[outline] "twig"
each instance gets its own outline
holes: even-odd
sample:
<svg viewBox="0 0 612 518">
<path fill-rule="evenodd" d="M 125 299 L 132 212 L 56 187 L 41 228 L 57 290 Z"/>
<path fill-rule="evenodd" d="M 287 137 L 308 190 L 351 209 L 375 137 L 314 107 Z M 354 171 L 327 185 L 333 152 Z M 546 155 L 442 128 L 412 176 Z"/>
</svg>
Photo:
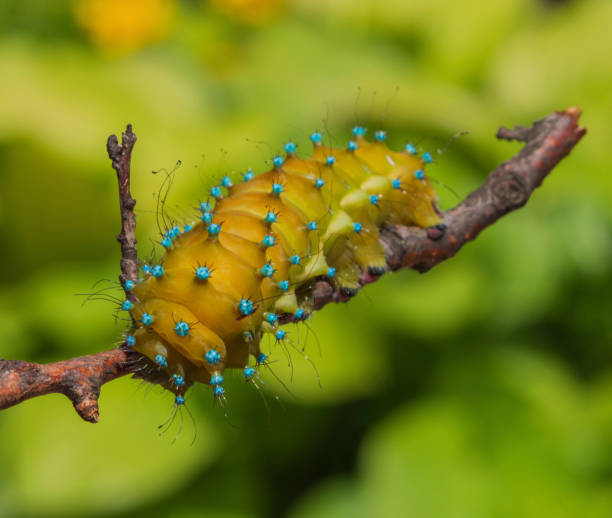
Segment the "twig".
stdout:
<svg viewBox="0 0 612 518">
<path fill-rule="evenodd" d="M 496 136 L 501 139 L 525 141 L 526 145 L 517 155 L 494 170 L 481 187 L 472 193 L 459 205 L 443 214 L 445 224 L 425 229 L 395 225 L 388 225 L 382 229 L 380 240 L 385 249 L 389 269 L 409 268 L 424 272 L 455 255 L 460 248 L 505 214 L 524 205 L 534 190 L 562 158 L 566 156 L 585 134 L 586 130 L 578 125 L 580 109 L 570 108 L 537 121 L 531 128 L 500 129 Z M 124 346 L 116 349 L 65 361 L 43 365 L 18 361 L 0 361 L 0 410 L 36 396 L 56 392 L 65 394 L 73 403 L 80 416 L 89 422 L 97 422 L 99 412 L 97 402 L 101 385 L 118 377 L 135 372 L 137 368 L 136 353 Z M 136 280 L 138 271 L 133 208 L 135 204 L 129 190 L 131 152 L 136 138 L 128 124 L 120 147 L 114 134 L 108 141 L 108 152 L 118 176 L 123 231 L 118 236 L 122 252 L 120 281 Z M 315 308 L 319 309 L 330 302 L 343 302 L 351 298 L 347 294 L 339 293 L 328 281 L 320 280 L 315 285 L 313 293 Z M 364 285 L 376 280 L 378 276 L 365 271 L 360 282 Z M 285 315 L 284 322 L 290 321 L 291 317 Z"/>
<path fill-rule="evenodd" d="M 122 226 L 121 231 L 117 238 L 121 247 L 121 257 L 120 266 L 122 274 L 118 277 L 125 290 L 125 281 L 130 280 L 136 282 L 138 278 L 139 264 L 135 235 L 136 221 L 134 211 L 136 201 L 132 198 L 130 190 L 130 174 L 131 154 L 137 138 L 132 129 L 132 125 L 128 124 L 125 131 L 122 135 L 122 143 L 119 147 L 117 136 L 113 134 L 107 139 L 107 151 L 117 175 L 119 191 L 119 197 Z M 135 296 L 130 292 L 126 290 L 126 295 L 129 300 L 136 302 Z"/>
</svg>

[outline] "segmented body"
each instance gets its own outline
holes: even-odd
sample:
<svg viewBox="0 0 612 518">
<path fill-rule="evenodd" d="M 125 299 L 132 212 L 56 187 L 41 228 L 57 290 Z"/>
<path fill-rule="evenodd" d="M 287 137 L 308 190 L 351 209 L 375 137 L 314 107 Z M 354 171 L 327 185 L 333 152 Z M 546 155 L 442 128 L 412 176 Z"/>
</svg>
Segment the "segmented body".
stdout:
<svg viewBox="0 0 612 518">
<path fill-rule="evenodd" d="M 143 268 L 143 279 L 131 288 L 139 302 L 123 304 L 137 324 L 126 339 L 127 343 L 156 363 L 168 376 L 165 387 L 175 393 L 177 405 L 184 403 L 184 393 L 195 381 L 211 385 L 216 396 L 224 398 L 223 371 L 229 368 L 243 369 L 245 380 L 251 380 L 266 357 L 260 350 L 261 335 L 269 332 L 278 340 L 286 339 L 286 332 L 279 328 L 279 315 L 292 314 L 294 320 L 304 320 L 312 310 L 311 287 L 315 279 L 325 276 L 346 294 L 357 291 L 362 271 L 381 273 L 386 268 L 385 255 L 378 239 L 379 228 L 387 222 L 427 227 L 442 223 L 436 207 L 436 194 L 422 171 L 432 156 L 426 153 L 419 157 L 411 144 L 402 152 L 391 151 L 386 145 L 384 132 L 377 132 L 373 142 L 365 140 L 365 129 L 356 127 L 346 149 L 324 147 L 321 133 L 311 134 L 314 150 L 311 158 L 298 158 L 293 142 L 285 145 L 286 157 L 274 157 L 274 169 L 256 176 L 249 171 L 238 186 L 227 177 L 211 190 L 210 201 L 201 204 L 201 221 L 182 230 L 177 227 L 168 231 L 161 242 L 167 250 L 160 264 Z"/>
</svg>

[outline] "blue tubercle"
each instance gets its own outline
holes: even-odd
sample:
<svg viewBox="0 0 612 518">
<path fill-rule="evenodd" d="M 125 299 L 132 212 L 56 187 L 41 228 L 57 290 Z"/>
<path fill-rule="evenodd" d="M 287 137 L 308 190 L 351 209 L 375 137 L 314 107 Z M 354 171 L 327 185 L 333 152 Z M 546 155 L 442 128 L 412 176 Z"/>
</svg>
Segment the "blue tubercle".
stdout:
<svg viewBox="0 0 612 518">
<path fill-rule="evenodd" d="M 196 278 L 200 280 L 206 280 L 210 278 L 212 273 L 210 269 L 208 267 L 204 266 L 200 266 L 196 269 L 195 274 Z"/>
<path fill-rule="evenodd" d="M 256 360 L 258 364 L 261 364 L 265 362 L 267 358 L 267 355 L 262 352 L 258 355 Z"/>
<path fill-rule="evenodd" d="M 330 166 L 334 165 L 336 161 L 335 157 L 331 156 L 327 156 L 325 162 L 326 160 L 326 164 Z"/>
<path fill-rule="evenodd" d="M 321 188 L 325 185 L 325 181 L 321 178 L 317 178 L 315 182 L 315 187 L 320 188 Z"/>
<path fill-rule="evenodd" d="M 329 278 L 333 278 L 335 276 L 336 272 L 336 268 L 334 267 L 329 267 L 328 270 L 327 275 Z"/>
<path fill-rule="evenodd" d="M 415 171 L 414 175 L 416 179 L 420 180 L 424 179 L 425 176 L 424 171 L 419 169 Z"/>
<path fill-rule="evenodd" d="M 300 256 L 296 254 L 296 255 L 291 256 L 290 261 L 293 265 L 299 265 L 301 261 L 301 260 Z"/>
<path fill-rule="evenodd" d="M 263 277 L 271 277 L 275 274 L 275 270 L 271 262 L 268 262 L 262 267 L 260 271 Z"/>
<path fill-rule="evenodd" d="M 215 397 L 221 397 L 224 395 L 225 391 L 223 387 L 219 385 L 216 385 L 213 390 Z"/>
<path fill-rule="evenodd" d="M 167 360 L 163 355 L 159 354 L 158 353 L 155 357 L 155 362 L 161 367 L 166 368 L 167 366 Z"/>
<path fill-rule="evenodd" d="M 375 132 L 375 139 L 380 142 L 384 142 L 386 140 L 387 136 L 386 131 L 380 130 Z"/>
<path fill-rule="evenodd" d="M 279 288 L 283 291 L 287 291 L 289 288 L 289 281 L 287 280 L 283 280 L 278 283 Z"/>
<path fill-rule="evenodd" d="M 210 212 L 204 212 L 201 217 L 201 219 L 204 223 L 208 223 L 212 222 L 213 216 L 214 215 Z"/>
<path fill-rule="evenodd" d="M 375 194 L 371 194 L 373 195 L 370 195 L 369 199 L 372 205 L 378 205 L 379 197 L 379 195 Z"/>
<path fill-rule="evenodd" d="M 363 227 L 362 223 L 358 222 L 354 222 L 353 224 L 353 228 L 354 232 L 358 233 L 358 234 L 362 231 Z"/>
<path fill-rule="evenodd" d="M 125 300 L 122 304 L 121 308 L 123 309 L 121 310 L 127 311 L 131 310 L 133 306 L 132 302 L 128 300 Z"/>
<path fill-rule="evenodd" d="M 398 178 L 397 178 L 392 181 L 392 185 L 394 189 L 400 189 L 401 187 L 401 180 Z"/>
<path fill-rule="evenodd" d="M 127 335 L 125 341 L 126 345 L 130 347 L 134 347 L 135 343 L 135 339 L 134 336 L 130 335 Z"/>
<path fill-rule="evenodd" d="M 167 235 L 162 239 L 161 243 L 163 247 L 168 248 L 172 245 L 172 239 L 170 238 L 171 237 Z"/>
<path fill-rule="evenodd" d="M 219 198 L 222 196 L 222 192 L 220 187 L 219 186 L 215 186 L 210 189 L 210 194 L 215 198 Z"/>
<path fill-rule="evenodd" d="M 141 320 L 143 325 L 148 326 L 152 324 L 154 320 L 154 319 L 152 315 L 145 312 L 146 313 L 143 313 Z"/>
<path fill-rule="evenodd" d="M 274 167 L 278 168 L 282 167 L 282 166 L 284 162 L 284 158 L 280 156 L 275 156 L 273 159 L 273 163 Z"/>
<path fill-rule="evenodd" d="M 205 358 L 208 364 L 213 365 L 214 365 L 220 362 L 221 358 L 221 357 L 217 350 L 211 349 L 205 353 Z"/>
<path fill-rule="evenodd" d="M 423 161 L 428 164 L 433 162 L 433 157 L 431 153 L 429 152 L 424 152 L 422 156 Z"/>
<path fill-rule="evenodd" d="M 184 379 L 181 375 L 175 374 L 174 373 L 171 377 L 173 382 L 176 386 L 184 386 L 185 382 L 184 383 Z"/>
<path fill-rule="evenodd" d="M 304 318 L 305 313 L 304 309 L 300 308 L 298 308 L 294 314 L 294 318 L 297 320 L 300 320 Z"/>
<path fill-rule="evenodd" d="M 254 375 L 255 377 L 256 371 L 253 367 L 249 366 L 248 366 L 244 368 L 243 373 L 245 380 L 248 381 L 253 378 Z"/>
<path fill-rule="evenodd" d="M 163 267 L 160 265 L 156 265 L 152 268 L 152 272 L 151 272 L 154 277 L 159 278 L 163 275 Z"/>
<path fill-rule="evenodd" d="M 209 235 L 212 236 L 216 236 L 219 234 L 220 230 L 220 225 L 211 222 L 208 226 L 207 229 Z"/>
<path fill-rule="evenodd" d="M 263 239 L 262 242 L 263 246 L 265 247 L 269 247 L 274 246 L 275 242 L 275 238 L 272 236 L 268 234 L 266 234 Z"/>
<path fill-rule="evenodd" d="M 347 147 L 349 151 L 353 152 L 357 150 L 358 149 L 358 145 L 355 141 L 351 140 L 348 143 Z"/>
<path fill-rule="evenodd" d="M 276 324 L 278 320 L 278 316 L 276 314 L 272 313 L 266 313 L 265 315 L 265 319 L 269 324 L 274 325 Z"/>
<path fill-rule="evenodd" d="M 407 143 L 405 146 L 405 151 L 413 155 L 415 155 L 417 154 L 417 150 L 415 146 L 411 143 Z"/>
<path fill-rule="evenodd" d="M 277 329 L 275 333 L 275 337 L 277 341 L 281 341 L 286 337 L 286 333 L 284 330 L 280 329 Z"/>
<path fill-rule="evenodd" d="M 361 136 L 362 138 L 367 133 L 367 129 L 361 126 L 354 126 L 352 130 L 353 135 L 357 137 Z"/>
<path fill-rule="evenodd" d="M 250 299 L 241 299 L 238 308 L 241 314 L 247 316 L 251 314 L 255 311 L 253 303 Z"/>
<path fill-rule="evenodd" d="M 273 183 L 272 189 L 272 193 L 276 195 L 278 195 L 282 193 L 284 189 L 283 185 L 279 183 Z"/>
<path fill-rule="evenodd" d="M 265 218 L 265 222 L 269 224 L 275 223 L 277 220 L 277 215 L 272 211 L 268 211 Z"/>
<path fill-rule="evenodd" d="M 174 238 L 181 234 L 181 232 L 180 227 L 179 227 L 175 225 L 170 229 L 168 233 L 171 238 Z"/>
<path fill-rule="evenodd" d="M 184 228 L 183 232 L 185 233 L 189 232 L 192 228 L 191 225 L 188 224 L 184 226 Z"/>
<path fill-rule="evenodd" d="M 210 385 L 218 385 L 222 384 L 224 380 L 223 376 L 220 373 L 216 372 L 211 376 L 210 383 Z"/>
<path fill-rule="evenodd" d="M 178 336 L 183 337 L 188 336 L 190 328 L 189 324 L 183 321 L 179 321 L 175 326 L 175 331 Z"/>
<path fill-rule="evenodd" d="M 175 403 L 177 406 L 181 406 L 185 404 L 185 400 L 183 396 L 177 395 L 175 399 Z"/>
<path fill-rule="evenodd" d="M 313 220 L 307 223 L 307 228 L 311 231 L 317 230 L 317 222 Z"/>
<path fill-rule="evenodd" d="M 251 169 L 249 169 L 244 173 L 243 178 L 245 182 L 253 179 L 255 175 Z"/>
<path fill-rule="evenodd" d="M 202 212 L 207 212 L 211 210 L 211 206 L 209 202 L 200 202 L 200 205 L 199 210 Z"/>
<path fill-rule="evenodd" d="M 125 283 L 125 289 L 126 291 L 130 291 L 135 285 L 135 282 L 132 280 L 127 280 Z"/>
<path fill-rule="evenodd" d="M 222 186 L 226 188 L 230 188 L 234 185 L 233 184 L 230 177 L 229 176 L 225 176 L 221 181 Z"/>
<path fill-rule="evenodd" d="M 142 268 L 143 273 L 145 273 L 152 274 L 152 270 L 150 266 L 148 264 L 144 264 Z"/>
<path fill-rule="evenodd" d="M 317 145 L 321 143 L 323 137 L 321 133 L 317 131 L 318 132 L 313 132 L 310 136 L 310 140 L 311 140 L 313 144 Z"/>
<path fill-rule="evenodd" d="M 291 154 L 295 153 L 296 149 L 296 144 L 290 141 L 291 142 L 287 142 L 284 146 L 286 153 Z"/>
</svg>

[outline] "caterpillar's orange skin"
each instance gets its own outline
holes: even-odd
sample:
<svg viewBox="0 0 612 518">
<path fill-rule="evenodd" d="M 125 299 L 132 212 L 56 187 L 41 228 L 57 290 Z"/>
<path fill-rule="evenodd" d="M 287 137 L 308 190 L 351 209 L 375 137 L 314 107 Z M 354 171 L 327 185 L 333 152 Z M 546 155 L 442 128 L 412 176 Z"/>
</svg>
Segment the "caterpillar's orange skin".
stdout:
<svg viewBox="0 0 612 518">
<path fill-rule="evenodd" d="M 264 332 L 279 332 L 273 316 L 284 313 L 309 313 L 312 308 L 307 286 L 314 278 L 329 275 L 338 288 L 351 290 L 357 288 L 362 270 L 385 268 L 385 254 L 378 240 L 378 230 L 385 221 L 427 227 L 442 223 L 435 205 L 437 197 L 429 182 L 422 174 L 426 161 L 407 152 L 393 152 L 382 142 L 369 142 L 359 133 L 348 150 L 323 147 L 319 138 L 313 138 L 314 152 L 310 158 L 300 158 L 291 150 L 284 161 L 277 156 L 277 167 L 240 184 L 227 187 L 227 195 L 218 197 L 212 213 L 212 223 L 220 226 L 220 233 L 206 231 L 210 222 L 200 222 L 188 231 L 174 237 L 162 260 L 163 274 L 156 277 L 148 274 L 132 289 L 139 302 L 129 310 L 137 325 L 132 333 L 135 349 L 158 363 L 170 378 L 165 387 L 179 396 L 195 381 L 214 384 L 217 395 L 222 395 L 220 376 L 226 368 L 246 368 L 250 356 L 259 358 L 261 337 Z M 196 267 L 205 265 L 213 272 L 205 281 L 195 276 Z M 242 312 L 240 302 L 243 298 L 253 302 L 253 311 Z M 272 247 L 261 244 L 267 236 L 275 239 Z M 176 325 L 186 323 L 188 331 L 180 333 Z M 274 270 L 266 275 L 262 270 L 268 263 Z M 300 256 L 299 265 L 291 261 L 292 256 Z M 143 323 L 145 314 L 152 316 L 152 321 Z"/>
</svg>

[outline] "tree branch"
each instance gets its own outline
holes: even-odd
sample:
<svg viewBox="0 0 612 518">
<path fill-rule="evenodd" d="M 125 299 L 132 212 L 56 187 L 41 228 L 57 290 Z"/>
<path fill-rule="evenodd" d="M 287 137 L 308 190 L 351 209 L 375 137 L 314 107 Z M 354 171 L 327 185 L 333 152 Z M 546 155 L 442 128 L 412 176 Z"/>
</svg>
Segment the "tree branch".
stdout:
<svg viewBox="0 0 612 518">
<path fill-rule="evenodd" d="M 411 268 L 421 272 L 425 272 L 456 254 L 463 245 L 476 238 L 479 233 L 507 213 L 523 206 L 534 191 L 559 161 L 569 153 L 587 131 L 577 124 L 581 111 L 577 108 L 570 108 L 537 121 L 530 129 L 518 126 L 513 129 L 500 128 L 496 136 L 500 139 L 524 141 L 526 145 L 518 154 L 491 172 L 481 187 L 472 193 L 459 205 L 443 214 L 444 224 L 426 229 L 388 224 L 382 229 L 380 239 L 385 250 L 389 269 Z M 46 365 L 17 361 L 0 360 L 0 409 L 7 408 L 32 397 L 55 392 L 65 394 L 72 402 L 81 417 L 89 422 L 97 422 L 99 413 L 97 402 L 101 385 L 116 378 L 136 371 L 138 354 L 124 345 L 112 350 Z M 121 245 L 121 282 L 124 287 L 126 280 L 137 280 L 139 266 L 134 234 L 135 226 L 134 208 L 135 202 L 130 193 L 130 157 L 136 138 L 128 124 L 120 147 L 114 134 L 108 140 L 107 149 L 118 178 L 122 229 L 117 238 Z M 315 309 L 320 309 L 329 302 L 344 302 L 354 295 L 337 291 L 331 283 L 322 279 L 315 283 L 313 294 Z M 374 281 L 380 276 L 364 271 L 361 281 L 362 286 Z M 290 315 L 284 315 L 283 322 L 291 321 Z M 132 292 L 126 291 L 127 297 L 134 301 Z"/>
</svg>

